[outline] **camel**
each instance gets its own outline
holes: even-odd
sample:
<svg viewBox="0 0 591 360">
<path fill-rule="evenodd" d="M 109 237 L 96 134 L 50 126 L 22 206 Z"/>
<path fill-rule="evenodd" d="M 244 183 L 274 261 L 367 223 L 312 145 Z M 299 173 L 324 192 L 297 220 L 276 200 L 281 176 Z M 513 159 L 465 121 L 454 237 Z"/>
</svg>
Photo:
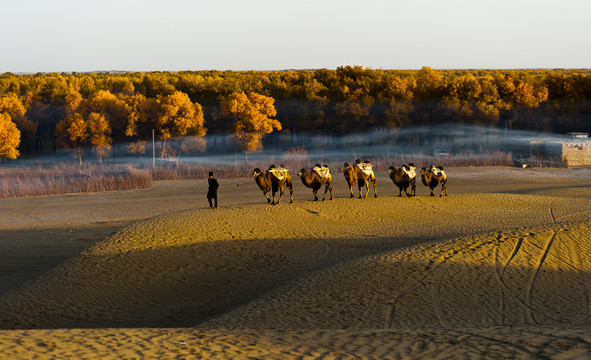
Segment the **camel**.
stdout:
<svg viewBox="0 0 591 360">
<path fill-rule="evenodd" d="M 282 166 L 276 169 L 275 165 L 271 165 L 268 171 L 264 172 L 258 168 L 254 168 L 253 175 L 255 181 L 267 199 L 267 202 L 273 205 L 279 204 L 284 194 L 284 185 L 287 185 L 290 191 L 290 203 L 293 203 L 293 186 L 291 177 L 286 169 Z M 278 190 L 280 193 L 279 199 L 275 203 L 275 196 Z M 272 201 L 267 194 L 270 190 L 272 193 Z"/>
<path fill-rule="evenodd" d="M 443 196 L 444 191 L 446 196 L 448 195 L 447 190 L 447 177 L 442 166 L 436 167 L 433 165 L 428 169 L 423 167 L 421 171 L 421 175 L 422 181 L 425 186 L 429 186 L 430 190 L 430 195 L 434 197 L 434 189 L 437 187 L 438 183 L 441 183 L 441 190 L 440 197 Z"/>
<path fill-rule="evenodd" d="M 400 198 L 403 189 L 407 196 L 416 196 L 416 168 L 413 163 L 409 163 L 398 167 L 390 166 L 388 173 L 393 182 L 399 189 L 399 196 Z M 410 185 L 411 189 L 410 195 L 407 190 Z"/>
<path fill-rule="evenodd" d="M 355 164 L 353 168 L 356 175 L 359 191 L 359 198 L 367 197 L 370 190 L 369 180 L 371 181 L 373 186 L 374 192 L 374 197 L 377 198 L 377 188 L 375 175 L 372 169 L 371 163 L 367 160 L 362 163 L 360 159 L 356 159 Z M 367 187 L 367 190 L 363 196 L 362 195 L 361 190 L 364 186 Z"/>
<path fill-rule="evenodd" d="M 357 182 L 358 184 L 358 179 L 357 174 L 354 167 L 349 164 L 350 163 L 345 162 L 343 166 L 340 169 L 343 173 L 346 180 L 349 186 L 350 190 L 350 198 L 354 198 L 353 191 L 353 187 Z M 361 186 L 360 188 L 360 198 L 361 196 Z"/>
<path fill-rule="evenodd" d="M 325 187 L 324 195 L 321 201 L 324 201 L 326 197 L 327 192 L 330 191 L 330 200 L 333 200 L 332 192 L 331 179 L 331 175 L 329 169 L 327 165 L 322 166 L 322 167 L 318 164 L 316 164 L 309 174 L 306 169 L 301 169 L 300 173 L 298 174 L 301 179 L 303 184 L 307 187 L 313 190 L 314 197 L 314 201 L 318 200 L 317 192 L 322 186 L 324 183 Z"/>
</svg>

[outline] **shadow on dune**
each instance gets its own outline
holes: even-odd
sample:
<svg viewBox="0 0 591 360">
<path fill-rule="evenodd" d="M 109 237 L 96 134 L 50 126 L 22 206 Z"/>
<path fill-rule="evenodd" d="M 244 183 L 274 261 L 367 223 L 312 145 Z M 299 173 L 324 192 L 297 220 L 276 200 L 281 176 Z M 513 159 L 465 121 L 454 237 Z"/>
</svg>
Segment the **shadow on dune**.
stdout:
<svg viewBox="0 0 591 360">
<path fill-rule="evenodd" d="M 387 239 L 357 240 L 348 241 L 325 239 L 321 242 L 316 239 L 291 240 L 275 239 L 264 240 L 254 239 L 203 242 L 186 246 L 173 246 L 97 256 L 86 253 L 69 261 L 46 275 L 0 298 L 0 327 L 5 329 L 30 328 L 161 327 L 192 326 L 252 300 L 265 293 L 299 277 L 343 261 L 383 250 L 385 245 L 391 248 L 410 245 L 402 241 L 393 242 Z"/>
<path fill-rule="evenodd" d="M 40 276 L 57 267 L 69 259 L 76 256 L 107 236 L 129 224 L 129 222 L 111 222 L 106 224 L 91 225 L 82 227 L 78 226 L 70 228 L 43 228 L 8 230 L 2 230 L 2 242 L 0 248 L 0 296 Z"/>
<path fill-rule="evenodd" d="M 0 300 L 0 327 L 6 329 L 47 328 L 182 327 L 198 325 L 233 328 L 311 328 L 458 327 L 533 324 L 590 324 L 591 248 L 583 241 L 590 226 L 585 223 L 492 233 L 399 250 L 394 249 L 410 245 L 388 239 L 264 239 L 212 241 L 186 246 L 172 246 L 117 253 L 86 253 Z"/>
</svg>

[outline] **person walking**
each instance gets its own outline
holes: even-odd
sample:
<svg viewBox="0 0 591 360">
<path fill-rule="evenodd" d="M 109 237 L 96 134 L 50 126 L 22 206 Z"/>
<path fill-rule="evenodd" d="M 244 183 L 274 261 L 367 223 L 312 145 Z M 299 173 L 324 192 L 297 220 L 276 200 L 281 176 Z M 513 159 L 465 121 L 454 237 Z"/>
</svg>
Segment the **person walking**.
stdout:
<svg viewBox="0 0 591 360">
<path fill-rule="evenodd" d="M 209 172 L 208 185 L 208 189 L 207 198 L 211 209 L 212 208 L 217 208 L 218 204 L 217 196 L 217 192 L 219 185 L 218 181 L 213 177 L 213 172 Z"/>
</svg>

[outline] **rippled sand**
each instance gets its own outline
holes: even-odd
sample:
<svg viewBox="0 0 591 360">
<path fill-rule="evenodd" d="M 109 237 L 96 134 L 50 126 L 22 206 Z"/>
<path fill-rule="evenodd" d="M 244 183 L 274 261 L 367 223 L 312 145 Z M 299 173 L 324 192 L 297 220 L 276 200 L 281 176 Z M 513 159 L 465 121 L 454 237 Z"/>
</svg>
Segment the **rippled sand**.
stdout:
<svg viewBox="0 0 591 360">
<path fill-rule="evenodd" d="M 259 357 L 286 358 L 589 358 L 591 348 L 591 171 L 494 168 L 448 168 L 449 197 L 430 197 L 422 183 L 417 185 L 417 198 L 394 197 L 398 193 L 385 174 L 378 175 L 378 199 L 347 199 L 348 190 L 341 174 L 334 174 L 335 200 L 313 203 L 311 191 L 297 181 L 294 204 L 267 205 L 252 179 L 221 180 L 220 209 L 206 209 L 205 181 L 160 183 L 150 191 L 35 198 L 42 206 L 29 199 L 0 200 L 1 232 L 28 241 L 34 249 L 46 240 L 61 250 L 59 233 L 79 239 L 71 257 L 57 267 L 49 263 L 32 282 L 16 273 L 11 283 L 25 282 L 0 297 L 0 331 L 0 356 L 15 358 L 87 357 L 92 358 L 199 356 L 221 358 Z M 21 249 L 9 240 L 2 240 L 0 246 Z"/>
</svg>

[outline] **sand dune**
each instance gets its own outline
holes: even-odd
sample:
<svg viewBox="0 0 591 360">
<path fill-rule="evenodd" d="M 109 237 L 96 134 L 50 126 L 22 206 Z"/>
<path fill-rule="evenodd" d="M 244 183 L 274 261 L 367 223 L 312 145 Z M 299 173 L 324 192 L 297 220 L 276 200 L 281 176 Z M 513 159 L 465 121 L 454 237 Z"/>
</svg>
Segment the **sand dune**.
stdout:
<svg viewBox="0 0 591 360">
<path fill-rule="evenodd" d="M 263 197 L 250 182 L 226 191 L 227 205 L 217 210 L 197 208 L 165 213 L 127 226 L 46 274 L 0 297 L 0 329 L 0 355 L 27 358 L 34 353 L 49 357 L 123 357 L 196 355 L 219 358 L 256 357 L 287 358 L 549 358 L 585 358 L 591 354 L 591 195 L 589 171 L 516 172 L 512 169 L 480 169 L 490 176 L 474 183 L 474 169 L 448 170 L 450 197 L 426 197 L 427 190 L 419 184 L 416 198 L 392 197 L 393 185 L 381 179 L 381 198 L 360 200 L 341 197 L 349 191 L 343 187 L 334 201 L 310 202 L 309 190 L 296 187 L 296 202 L 272 207 L 262 203 Z M 239 195 L 249 192 L 246 203 Z"/>
<path fill-rule="evenodd" d="M 422 245 L 356 260 L 308 276 L 204 325 L 208 327 L 240 328 L 337 329 L 361 328 L 365 329 L 388 328 L 451 328 L 534 325 L 588 324 L 591 319 L 589 289 L 591 285 L 591 245 L 586 241 L 591 230 L 591 223 L 581 223 L 546 226 L 472 236 L 429 245 Z M 562 258 L 566 254 L 577 254 L 569 259 Z"/>
</svg>

